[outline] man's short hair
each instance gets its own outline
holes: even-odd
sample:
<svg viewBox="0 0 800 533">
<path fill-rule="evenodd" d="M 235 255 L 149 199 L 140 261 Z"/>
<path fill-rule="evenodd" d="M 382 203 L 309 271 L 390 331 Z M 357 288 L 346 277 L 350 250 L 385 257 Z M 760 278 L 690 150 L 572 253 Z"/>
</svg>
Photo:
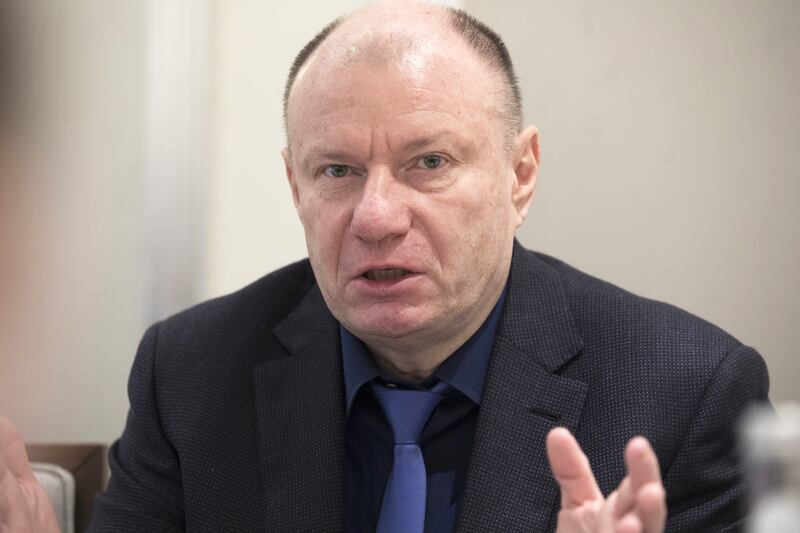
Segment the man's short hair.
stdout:
<svg viewBox="0 0 800 533">
<path fill-rule="evenodd" d="M 522 126 L 522 103 L 518 81 L 508 49 L 500 36 L 485 24 L 461 9 L 445 7 L 446 17 L 452 29 L 475 51 L 487 62 L 489 66 L 503 76 L 504 98 L 501 107 L 501 117 L 506 124 L 510 138 L 517 134 Z M 332 32 L 346 19 L 338 18 L 327 25 L 308 42 L 299 52 L 292 63 L 283 93 L 283 110 L 284 124 L 288 140 L 288 103 L 291 91 L 298 73 L 312 55 Z"/>
</svg>

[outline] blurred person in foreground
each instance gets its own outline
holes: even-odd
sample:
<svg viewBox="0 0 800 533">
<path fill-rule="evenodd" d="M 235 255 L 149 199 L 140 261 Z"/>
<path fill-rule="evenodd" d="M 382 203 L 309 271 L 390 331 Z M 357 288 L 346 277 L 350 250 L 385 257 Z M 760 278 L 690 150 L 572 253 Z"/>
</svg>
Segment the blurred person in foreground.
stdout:
<svg viewBox="0 0 800 533">
<path fill-rule="evenodd" d="M 276 271 L 238 292 L 198 306 L 151 327 L 143 337 L 129 380 L 130 409 L 125 431 L 109 452 L 112 474 L 108 491 L 97 498 L 91 531 L 304 531 L 459 532 L 583 531 L 650 532 L 737 529 L 743 518 L 744 481 L 733 430 L 747 404 L 767 401 L 767 374 L 761 356 L 714 326 L 668 305 L 643 299 L 580 272 L 556 259 L 524 249 L 513 237 L 533 199 L 541 154 L 536 127 L 523 128 L 519 92 L 508 52 L 497 34 L 461 11 L 415 3 L 394 2 L 367 7 L 328 26 L 298 54 L 287 82 L 285 104 L 287 144 L 283 154 L 294 203 L 305 230 L 309 259 Z M 32 512 L 14 500 L 16 484 L 6 476 L 0 496 L 0 520 L 25 520 Z M 5 449 L 4 458 L 24 485 L 28 472 L 21 450 Z M 43 523 L 16 531 L 52 531 Z"/>
<path fill-rule="evenodd" d="M 24 113 L 22 109 L 23 91 L 20 69 L 22 62 L 18 26 L 18 3 L 6 0 L 0 4 L 0 373 L 13 372 L 12 357 L 19 349 L 20 332 L 24 327 L 21 309 L 25 307 L 23 287 L 29 280 L 26 275 L 32 255 L 31 245 L 32 233 L 29 227 L 33 202 L 29 177 L 23 155 L 22 129 Z M 38 485 L 29 467 L 24 444 L 21 437 L 5 418 L 0 415 L 0 532 L 58 531 L 57 522 L 44 490 Z"/>
</svg>

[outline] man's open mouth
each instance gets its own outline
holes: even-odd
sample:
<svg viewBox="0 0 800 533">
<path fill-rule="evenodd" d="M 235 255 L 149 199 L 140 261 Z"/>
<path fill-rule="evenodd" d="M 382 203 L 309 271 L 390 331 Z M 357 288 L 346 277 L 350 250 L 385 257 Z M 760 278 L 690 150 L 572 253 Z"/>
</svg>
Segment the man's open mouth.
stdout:
<svg viewBox="0 0 800 533">
<path fill-rule="evenodd" d="M 411 272 L 400 268 L 389 268 L 385 269 L 372 269 L 365 272 L 363 276 L 369 280 L 374 281 L 389 281 L 399 279 L 406 275 L 411 274 Z"/>
</svg>

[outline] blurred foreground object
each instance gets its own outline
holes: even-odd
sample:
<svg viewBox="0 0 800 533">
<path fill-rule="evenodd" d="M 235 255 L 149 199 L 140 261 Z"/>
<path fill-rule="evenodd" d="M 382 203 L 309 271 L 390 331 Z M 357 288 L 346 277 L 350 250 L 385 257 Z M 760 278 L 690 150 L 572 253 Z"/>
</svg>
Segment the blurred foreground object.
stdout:
<svg viewBox="0 0 800 533">
<path fill-rule="evenodd" d="M 37 218 L 35 184 L 28 172 L 27 150 L 28 116 L 25 95 L 28 86 L 24 68 L 27 62 L 22 13 L 23 4 L 18 0 L 3 0 L 0 4 L 0 376 L 11 376 L 14 371 L 12 359 L 25 351 L 19 346 L 25 330 L 26 312 L 31 301 L 26 292 L 33 284 L 33 250 L 35 246 L 34 228 Z M 3 395 L 9 388 L 4 381 L 0 383 L 0 413 L 9 410 L 9 400 Z"/>
<path fill-rule="evenodd" d="M 777 413 L 767 408 L 758 408 L 751 411 L 745 421 L 743 432 L 743 438 L 751 475 L 751 484 L 753 503 L 749 529 L 750 533 L 800 533 L 800 405 L 789 403 L 776 406 Z"/>
</svg>

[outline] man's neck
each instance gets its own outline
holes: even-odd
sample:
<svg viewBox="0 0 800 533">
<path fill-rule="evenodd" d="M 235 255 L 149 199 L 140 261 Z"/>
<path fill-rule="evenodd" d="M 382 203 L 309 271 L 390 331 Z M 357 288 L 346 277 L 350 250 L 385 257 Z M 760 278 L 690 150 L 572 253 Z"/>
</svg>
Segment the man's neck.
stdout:
<svg viewBox="0 0 800 533">
<path fill-rule="evenodd" d="M 421 383 L 429 379 L 439 366 L 475 334 L 488 318 L 500 297 L 502 289 L 496 296 L 487 300 L 493 303 L 489 307 L 478 310 L 458 323 L 459 327 L 452 331 L 438 332 L 435 336 L 422 334 L 405 337 L 401 339 L 361 338 L 380 370 L 389 376 L 415 383 Z"/>
<path fill-rule="evenodd" d="M 407 352 L 377 351 L 373 346 L 368 346 L 371 355 L 382 372 L 391 377 L 402 379 L 414 383 L 421 383 L 429 379 L 433 372 L 461 345 L 457 345 L 452 349 L 439 347 L 435 350 L 431 350 L 427 353 L 420 351 L 411 354 Z"/>
</svg>

